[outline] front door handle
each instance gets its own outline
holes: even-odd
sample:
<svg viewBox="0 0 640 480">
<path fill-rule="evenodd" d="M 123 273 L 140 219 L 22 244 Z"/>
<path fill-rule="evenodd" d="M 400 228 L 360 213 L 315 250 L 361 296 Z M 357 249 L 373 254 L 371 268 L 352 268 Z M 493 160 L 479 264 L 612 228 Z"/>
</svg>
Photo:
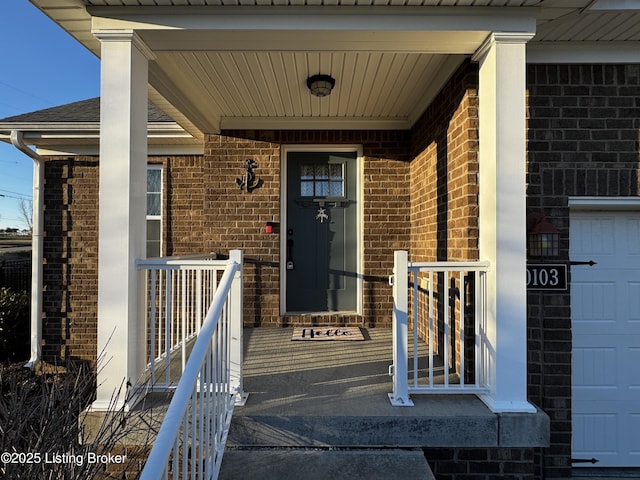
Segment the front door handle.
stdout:
<svg viewBox="0 0 640 480">
<path fill-rule="evenodd" d="M 294 268 L 294 264 L 292 254 L 294 242 L 292 238 L 288 238 L 290 239 L 287 239 L 287 252 L 286 269 L 289 270 L 293 270 Z M 293 232 L 290 228 L 288 232 L 291 236 Z"/>
</svg>

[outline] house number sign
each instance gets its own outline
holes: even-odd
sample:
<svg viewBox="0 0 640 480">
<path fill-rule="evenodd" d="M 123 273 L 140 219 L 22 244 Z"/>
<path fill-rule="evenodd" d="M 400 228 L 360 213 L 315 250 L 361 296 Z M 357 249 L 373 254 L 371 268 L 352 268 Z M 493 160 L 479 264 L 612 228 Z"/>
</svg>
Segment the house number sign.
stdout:
<svg viewBox="0 0 640 480">
<path fill-rule="evenodd" d="M 567 291 L 567 266 L 564 264 L 527 264 L 527 288 L 530 290 L 544 290 Z"/>
</svg>

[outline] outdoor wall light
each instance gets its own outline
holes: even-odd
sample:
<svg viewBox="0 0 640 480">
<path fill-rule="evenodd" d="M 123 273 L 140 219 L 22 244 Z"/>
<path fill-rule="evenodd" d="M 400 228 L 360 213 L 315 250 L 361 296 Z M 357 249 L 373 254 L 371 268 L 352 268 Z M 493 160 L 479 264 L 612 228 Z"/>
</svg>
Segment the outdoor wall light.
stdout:
<svg viewBox="0 0 640 480">
<path fill-rule="evenodd" d="M 335 79 L 329 75 L 317 74 L 312 76 L 307 79 L 307 85 L 312 95 L 320 97 L 328 96 L 331 92 L 335 85 Z"/>
<path fill-rule="evenodd" d="M 543 213 L 530 213 L 527 217 L 527 240 L 529 257 L 559 257 L 559 233 L 554 225 L 547 221 Z"/>
</svg>

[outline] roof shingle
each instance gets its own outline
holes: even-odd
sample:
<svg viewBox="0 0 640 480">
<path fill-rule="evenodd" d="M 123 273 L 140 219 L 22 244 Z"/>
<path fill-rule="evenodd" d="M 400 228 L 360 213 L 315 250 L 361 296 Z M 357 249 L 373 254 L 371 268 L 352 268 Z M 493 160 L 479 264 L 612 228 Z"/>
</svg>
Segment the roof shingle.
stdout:
<svg viewBox="0 0 640 480">
<path fill-rule="evenodd" d="M 0 119 L 0 123 L 99 123 L 100 119 L 100 98 L 96 97 L 89 99 L 83 100 L 67 104 L 44 109 Z M 173 122 L 173 120 L 155 105 L 149 101 L 148 114 L 148 122 Z"/>
</svg>

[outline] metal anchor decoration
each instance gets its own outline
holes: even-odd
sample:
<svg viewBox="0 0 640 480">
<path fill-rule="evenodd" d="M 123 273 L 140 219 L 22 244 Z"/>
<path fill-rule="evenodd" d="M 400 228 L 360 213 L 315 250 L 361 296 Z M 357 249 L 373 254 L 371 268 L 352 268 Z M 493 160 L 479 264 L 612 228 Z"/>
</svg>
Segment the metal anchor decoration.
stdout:
<svg viewBox="0 0 640 480">
<path fill-rule="evenodd" d="M 253 170 L 258 167 L 257 163 L 252 159 L 247 159 L 244 163 L 243 167 L 247 172 L 240 178 L 236 178 L 236 183 L 241 190 L 245 190 L 249 193 L 258 188 L 262 186 L 263 180 L 257 177 Z"/>
</svg>

